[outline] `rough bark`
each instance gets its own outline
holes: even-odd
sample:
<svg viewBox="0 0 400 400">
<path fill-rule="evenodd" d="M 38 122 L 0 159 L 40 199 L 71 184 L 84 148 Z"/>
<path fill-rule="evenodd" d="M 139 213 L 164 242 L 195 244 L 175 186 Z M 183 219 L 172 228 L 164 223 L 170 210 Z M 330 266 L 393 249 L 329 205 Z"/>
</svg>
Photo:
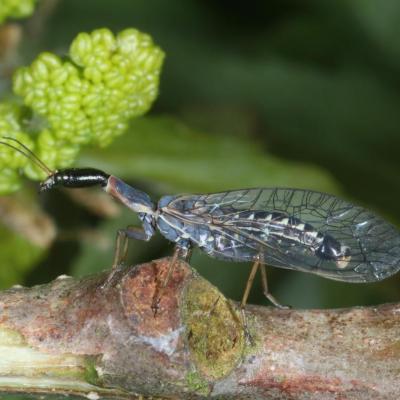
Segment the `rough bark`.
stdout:
<svg viewBox="0 0 400 400">
<path fill-rule="evenodd" d="M 131 398 L 137 396 L 182 399 L 218 398 L 223 399 L 398 399 L 400 394 L 400 304 L 394 304 L 371 307 L 334 310 L 279 310 L 275 308 L 250 306 L 245 309 L 253 343 L 248 343 L 243 332 L 243 322 L 237 305 L 228 300 L 214 287 L 198 275 L 184 262 L 177 263 L 168 285 L 160 294 L 159 307 L 156 316 L 150 306 L 169 264 L 167 258 L 138 266 L 121 269 L 107 286 L 103 286 L 109 272 L 79 280 L 63 276 L 49 284 L 26 288 L 14 288 L 0 293 L 0 392 L 69 393 L 96 399 L 100 397 Z"/>
</svg>

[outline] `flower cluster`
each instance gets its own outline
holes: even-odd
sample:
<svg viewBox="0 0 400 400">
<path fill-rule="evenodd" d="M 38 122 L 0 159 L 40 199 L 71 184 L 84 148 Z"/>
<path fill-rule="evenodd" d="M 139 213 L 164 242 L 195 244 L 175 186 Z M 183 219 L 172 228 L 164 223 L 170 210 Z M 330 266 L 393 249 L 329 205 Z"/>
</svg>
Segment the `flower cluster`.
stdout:
<svg viewBox="0 0 400 400">
<path fill-rule="evenodd" d="M 20 180 L 19 169 L 25 167 L 29 163 L 28 159 L 18 152 L 9 147 L 3 145 L 0 154 L 0 166 L 1 170 L 0 179 L 0 193 L 5 193 L 14 191 L 18 189 L 20 185 Z M 4 143 L 8 143 L 13 144 L 13 142 L 2 138 L 7 137 L 12 137 L 24 143 L 28 148 L 33 149 L 33 143 L 27 134 L 23 133 L 19 122 L 21 119 L 21 109 L 19 106 L 9 103 L 0 103 L 0 140 Z"/>
<path fill-rule="evenodd" d="M 0 23 L 2 23 L 5 19 L 9 17 L 14 18 L 22 18 L 31 15 L 33 11 L 35 6 L 36 0 L 1 0 L 0 13 Z"/>
<path fill-rule="evenodd" d="M 36 132 L 35 152 L 50 169 L 65 168 L 73 163 L 82 145 L 93 144 L 104 146 L 108 144 L 117 136 L 125 131 L 130 118 L 144 114 L 151 106 L 158 93 L 159 76 L 164 56 L 163 52 L 154 44 L 149 36 L 134 29 L 127 29 L 115 36 L 107 29 L 99 29 L 89 33 L 80 33 L 71 44 L 68 60 L 63 60 L 52 53 L 42 53 L 30 66 L 18 69 L 14 75 L 14 92 L 22 97 L 24 104 L 32 111 L 35 118 L 46 122 L 45 128 Z M 44 175 L 29 162 L 25 167 L 26 174 L 34 179 L 40 179 Z M 19 126 L 15 125 L 14 131 L 22 134 Z M 10 116 L 8 120 L 19 121 L 15 114 L 14 119 Z M 24 144 L 28 145 L 26 140 L 22 140 Z"/>
</svg>

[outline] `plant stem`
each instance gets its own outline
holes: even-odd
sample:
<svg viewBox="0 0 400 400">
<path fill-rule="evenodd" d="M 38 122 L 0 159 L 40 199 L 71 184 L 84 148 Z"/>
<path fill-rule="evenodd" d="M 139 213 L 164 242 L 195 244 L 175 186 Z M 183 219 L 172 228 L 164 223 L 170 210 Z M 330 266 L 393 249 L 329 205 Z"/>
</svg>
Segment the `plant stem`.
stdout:
<svg viewBox="0 0 400 400">
<path fill-rule="evenodd" d="M 243 325 L 238 306 L 225 298 L 218 290 L 198 275 L 185 263 L 177 262 L 167 288 L 163 290 L 156 316 L 151 308 L 158 284 L 162 282 L 169 265 L 169 257 L 146 264 L 120 269 L 108 285 L 104 286 L 108 273 L 91 276 L 78 280 L 63 276 L 50 283 L 30 288 L 14 288 L 0 293 L 0 392 L 69 393 L 95 399 L 103 397 L 137 398 L 226 399 L 397 399 L 400 391 L 400 304 L 337 310 L 280 310 L 276 308 L 249 306 L 246 313 L 253 344 L 248 343 L 243 332 Z"/>
</svg>

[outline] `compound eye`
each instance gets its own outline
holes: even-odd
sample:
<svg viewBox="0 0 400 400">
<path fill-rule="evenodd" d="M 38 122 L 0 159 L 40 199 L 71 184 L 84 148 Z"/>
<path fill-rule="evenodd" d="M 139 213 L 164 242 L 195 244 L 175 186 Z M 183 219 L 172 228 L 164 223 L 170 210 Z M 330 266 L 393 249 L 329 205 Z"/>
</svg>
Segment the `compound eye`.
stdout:
<svg viewBox="0 0 400 400">
<path fill-rule="evenodd" d="M 45 180 L 40 183 L 40 186 L 39 191 L 42 192 L 48 191 L 52 189 L 55 185 L 55 183 L 54 176 L 50 176 Z"/>
</svg>

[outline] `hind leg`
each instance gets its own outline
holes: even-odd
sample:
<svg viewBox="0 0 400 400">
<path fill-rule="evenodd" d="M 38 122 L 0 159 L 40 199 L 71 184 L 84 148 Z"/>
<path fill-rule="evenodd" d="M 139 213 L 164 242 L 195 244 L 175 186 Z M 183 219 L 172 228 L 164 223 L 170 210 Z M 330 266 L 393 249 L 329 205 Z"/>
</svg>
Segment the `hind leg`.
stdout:
<svg viewBox="0 0 400 400">
<path fill-rule="evenodd" d="M 263 292 L 266 298 L 275 306 L 282 309 L 289 309 L 290 307 L 280 304 L 270 292 L 269 293 L 267 278 L 266 267 L 261 260 L 261 256 L 259 256 L 253 265 L 247 281 L 245 289 L 240 305 L 244 329 L 245 336 L 250 343 L 253 344 L 253 340 L 248 328 L 246 316 L 245 312 L 245 308 L 251 288 L 254 282 L 255 277 L 258 269 L 261 268 L 261 279 L 263 288 Z"/>
<path fill-rule="evenodd" d="M 245 312 L 245 308 L 251 288 L 254 282 L 255 276 L 260 265 L 261 265 L 259 260 L 256 260 L 253 265 L 250 272 L 242 298 L 240 305 L 241 312 L 243 324 L 244 332 L 246 338 L 250 343 L 252 346 L 254 343 L 253 339 L 248 328 L 246 315 Z"/>
<path fill-rule="evenodd" d="M 255 261 L 253 265 L 247 281 L 240 305 L 241 308 L 244 309 L 247 302 L 250 291 L 252 286 L 254 282 L 255 276 L 260 265 L 261 265 L 259 260 Z"/>
<path fill-rule="evenodd" d="M 289 309 L 290 307 L 286 305 L 282 305 L 270 292 L 268 288 L 267 274 L 266 270 L 266 266 L 265 264 L 261 264 L 261 280 L 263 288 L 263 293 L 264 295 L 272 304 L 278 308 L 283 309 Z"/>
</svg>

